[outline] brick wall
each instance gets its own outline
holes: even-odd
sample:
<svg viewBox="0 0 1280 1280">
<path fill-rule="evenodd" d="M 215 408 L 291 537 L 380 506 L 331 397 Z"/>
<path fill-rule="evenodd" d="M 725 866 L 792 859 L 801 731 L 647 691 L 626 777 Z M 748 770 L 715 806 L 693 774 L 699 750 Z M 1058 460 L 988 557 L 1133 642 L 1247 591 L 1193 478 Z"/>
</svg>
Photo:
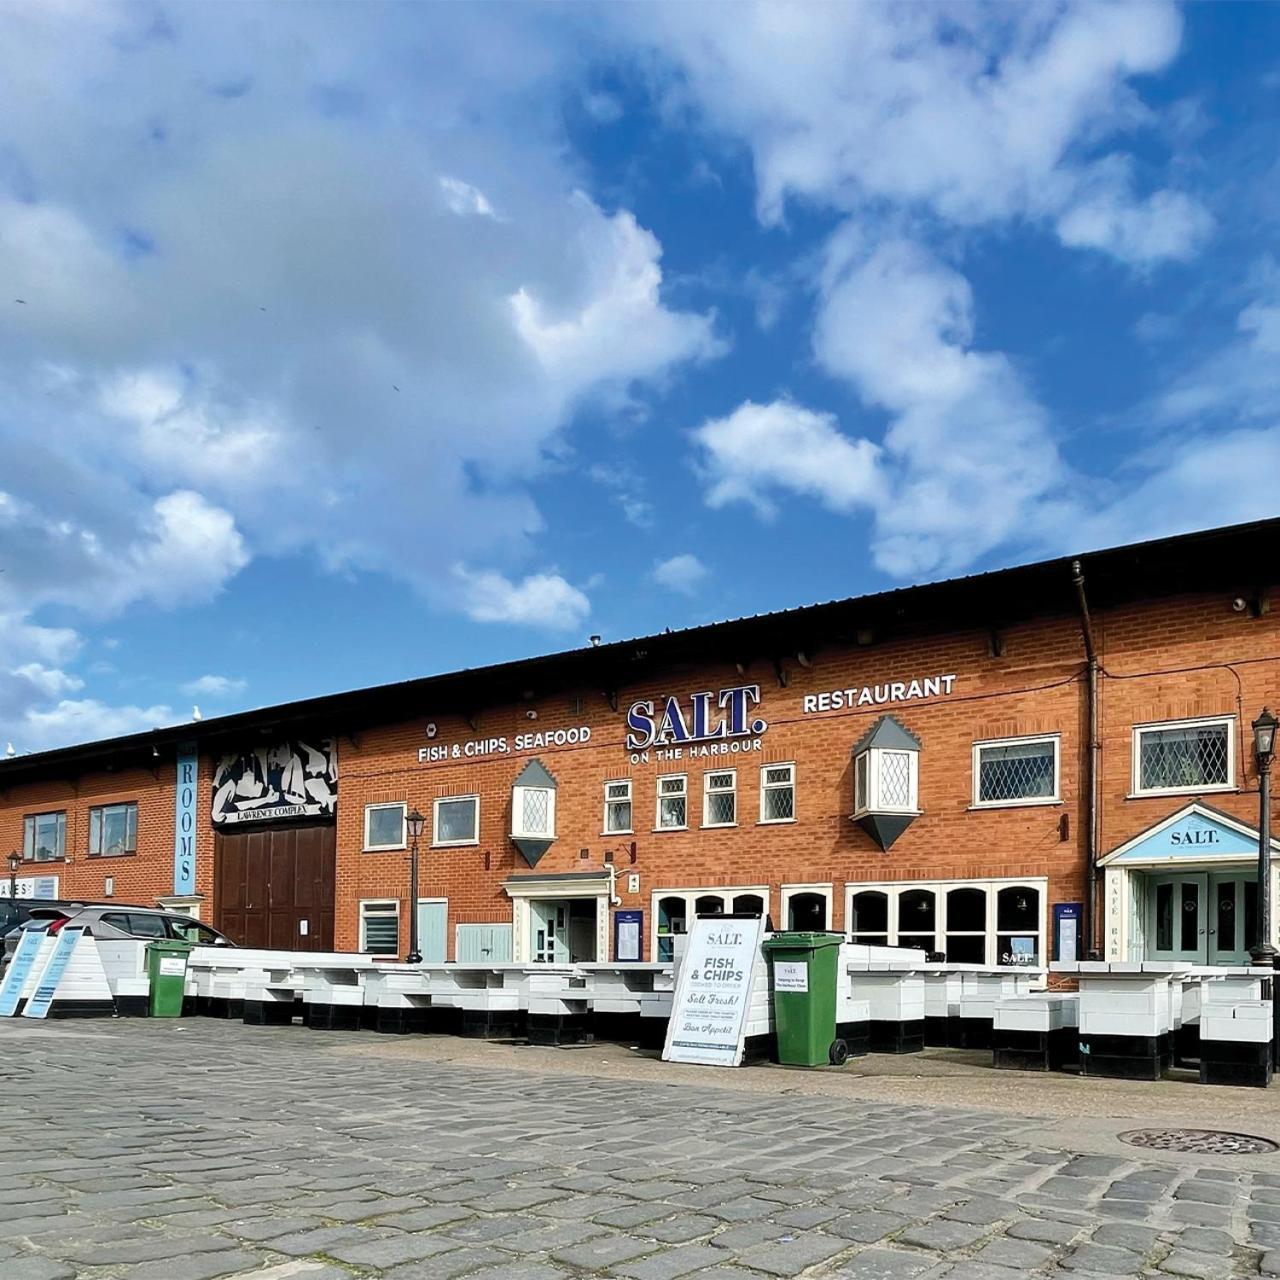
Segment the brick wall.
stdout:
<svg viewBox="0 0 1280 1280">
<path fill-rule="evenodd" d="M 515 706 L 480 708 L 470 723 L 420 707 L 400 723 L 367 725 L 338 736 L 337 899 L 335 937 L 338 948 L 356 947 L 360 898 L 408 898 L 408 855 L 403 851 L 363 852 L 364 807 L 399 800 L 431 817 L 433 801 L 444 795 L 480 795 L 480 843 L 474 847 L 431 849 L 430 825 L 422 843 L 421 896 L 448 898 L 450 949 L 457 923 L 510 922 L 511 905 L 502 880 L 530 870 L 509 840 L 511 785 L 529 759 L 538 757 L 557 779 L 557 839 L 536 867 L 539 874 L 600 869 L 612 851 L 622 906 L 646 912 L 647 947 L 654 889 L 768 885 L 775 920 L 783 884 L 832 884 L 835 927 L 844 924 L 844 886 L 850 882 L 1047 876 L 1050 903 L 1082 898 L 1087 816 L 1087 724 L 1083 651 L 1077 619 L 1066 616 L 1023 623 L 993 636 L 975 631 L 816 651 L 805 667 L 793 656 L 784 661 L 785 687 L 769 662 L 755 661 L 741 673 L 733 661 L 668 671 L 658 680 L 618 690 L 616 712 L 598 688 L 563 689 Z M 1222 714 L 1236 716 L 1236 791 L 1205 799 L 1253 825 L 1258 806 L 1249 725 L 1265 702 L 1280 710 L 1280 615 L 1235 614 L 1222 596 L 1139 604 L 1095 618 L 1104 675 L 1101 683 L 1102 787 L 1101 852 L 1105 852 L 1185 803 L 1176 797 L 1130 799 L 1131 728 L 1135 723 Z M 101 895 L 103 874 L 116 876 L 116 897 L 149 901 L 171 889 L 174 797 L 171 762 L 156 777 L 146 771 L 65 779 L 0 792 L 0 850 L 21 846 L 22 814 L 50 806 L 68 811 L 68 862 L 39 868 L 62 875 L 62 892 Z M 634 701 L 746 684 L 760 685 L 761 751 L 704 759 L 636 762 L 625 746 L 625 710 Z M 850 747 L 885 710 L 921 740 L 919 799 L 923 813 L 886 853 L 853 821 Z M 1052 732 L 1061 735 L 1061 804 L 1020 808 L 973 810 L 972 744 L 977 740 Z M 803 714 L 805 694 L 941 674 L 955 674 L 951 694 L 885 706 Z M 139 800 L 138 857 L 102 861 L 85 857 L 89 805 L 111 799 Z M 590 743 L 420 764 L 419 749 L 580 726 L 590 726 Z M 783 760 L 796 763 L 796 821 L 783 825 L 758 824 L 760 768 Z M 704 771 L 728 767 L 738 769 L 738 826 L 701 831 Z M 656 778 L 675 771 L 688 774 L 689 831 L 655 832 Z M 634 836 L 602 836 L 604 782 L 632 778 Z M 212 834 L 209 828 L 210 759 L 202 759 L 198 890 L 212 894 Z M 639 893 L 627 892 L 627 873 L 640 875 Z"/>
</svg>

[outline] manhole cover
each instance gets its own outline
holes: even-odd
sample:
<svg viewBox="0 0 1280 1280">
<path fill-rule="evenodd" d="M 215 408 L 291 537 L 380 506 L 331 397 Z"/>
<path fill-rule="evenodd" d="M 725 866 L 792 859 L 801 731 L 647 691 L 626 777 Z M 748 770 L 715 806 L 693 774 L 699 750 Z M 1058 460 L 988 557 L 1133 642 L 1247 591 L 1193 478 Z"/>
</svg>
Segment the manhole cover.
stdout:
<svg viewBox="0 0 1280 1280">
<path fill-rule="evenodd" d="M 1280 1149 L 1280 1145 L 1267 1139 L 1251 1135 L 1221 1131 L 1188 1129 L 1141 1129 L 1118 1134 L 1120 1141 L 1134 1146 L 1174 1151 L 1219 1155 L 1272 1153 Z"/>
</svg>

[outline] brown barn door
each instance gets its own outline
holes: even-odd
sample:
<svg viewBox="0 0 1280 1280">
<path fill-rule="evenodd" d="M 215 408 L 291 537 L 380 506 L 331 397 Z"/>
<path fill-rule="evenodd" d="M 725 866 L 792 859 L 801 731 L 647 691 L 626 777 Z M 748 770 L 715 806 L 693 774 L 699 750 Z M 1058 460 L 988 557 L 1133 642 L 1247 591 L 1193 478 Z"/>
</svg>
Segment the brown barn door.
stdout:
<svg viewBox="0 0 1280 1280">
<path fill-rule="evenodd" d="M 332 824 L 216 834 L 215 848 L 215 924 L 233 940 L 247 947 L 292 950 L 332 950 L 335 883 L 335 829 Z"/>
</svg>

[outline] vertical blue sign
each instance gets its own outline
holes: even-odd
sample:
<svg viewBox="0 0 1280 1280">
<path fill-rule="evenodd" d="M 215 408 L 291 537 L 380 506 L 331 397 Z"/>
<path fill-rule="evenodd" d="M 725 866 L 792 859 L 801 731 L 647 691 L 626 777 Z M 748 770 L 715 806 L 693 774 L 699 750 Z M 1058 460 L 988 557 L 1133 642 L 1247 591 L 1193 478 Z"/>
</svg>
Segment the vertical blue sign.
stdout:
<svg viewBox="0 0 1280 1280">
<path fill-rule="evenodd" d="M 173 890 L 174 896 L 193 896 L 196 890 L 195 874 L 196 854 L 196 815 L 198 784 L 198 755 L 195 743 L 183 743 L 178 748 L 176 767 L 176 796 Z"/>
</svg>

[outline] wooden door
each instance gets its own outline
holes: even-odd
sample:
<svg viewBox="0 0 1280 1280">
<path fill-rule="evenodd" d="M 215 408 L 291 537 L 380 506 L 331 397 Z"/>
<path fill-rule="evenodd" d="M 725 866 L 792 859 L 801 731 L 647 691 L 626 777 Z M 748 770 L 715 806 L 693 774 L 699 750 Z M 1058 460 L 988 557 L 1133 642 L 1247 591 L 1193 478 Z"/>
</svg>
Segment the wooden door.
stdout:
<svg viewBox="0 0 1280 1280">
<path fill-rule="evenodd" d="M 215 925 L 235 941 L 247 947 L 293 950 L 333 950 L 335 878 L 335 826 L 326 824 L 216 833 L 215 842 Z"/>
</svg>

